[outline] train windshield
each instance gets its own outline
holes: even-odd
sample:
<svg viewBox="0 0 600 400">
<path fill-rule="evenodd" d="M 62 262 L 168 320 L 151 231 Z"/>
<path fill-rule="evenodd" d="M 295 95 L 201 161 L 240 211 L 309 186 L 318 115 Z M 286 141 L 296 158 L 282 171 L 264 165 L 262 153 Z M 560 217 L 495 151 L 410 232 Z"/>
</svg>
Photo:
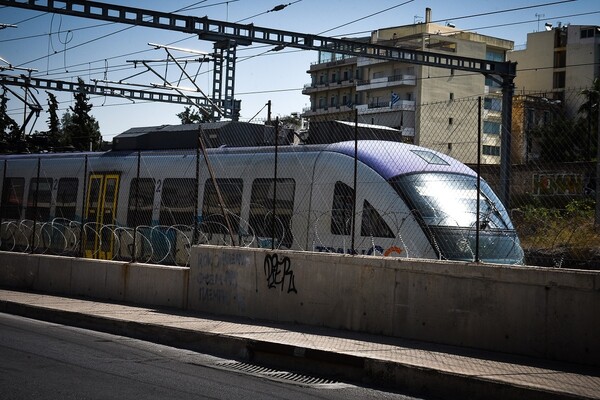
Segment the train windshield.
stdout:
<svg viewBox="0 0 600 400">
<path fill-rule="evenodd" d="M 452 173 L 419 173 L 392 178 L 390 182 L 395 189 L 407 202 L 413 210 L 435 249 L 443 259 L 468 261 L 474 261 L 476 254 L 476 240 L 477 224 L 479 224 L 479 257 L 481 261 L 508 264 L 522 264 L 524 255 L 510 218 L 502 203 L 486 183 L 482 180 L 478 196 L 476 177 Z M 477 215 L 477 204 L 479 198 L 479 219 Z"/>
</svg>

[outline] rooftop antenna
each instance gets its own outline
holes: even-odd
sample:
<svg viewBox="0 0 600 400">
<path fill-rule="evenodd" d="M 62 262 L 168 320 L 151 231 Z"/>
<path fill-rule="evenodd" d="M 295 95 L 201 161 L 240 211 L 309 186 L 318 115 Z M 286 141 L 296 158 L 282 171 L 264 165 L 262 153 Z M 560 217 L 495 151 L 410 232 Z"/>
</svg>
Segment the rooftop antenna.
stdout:
<svg viewBox="0 0 600 400">
<path fill-rule="evenodd" d="M 544 15 L 546 14 L 541 14 L 535 13 L 535 17 L 536 15 L 538 25 L 537 26 L 537 32 L 541 31 L 540 30 L 540 19 L 546 16 Z"/>
</svg>

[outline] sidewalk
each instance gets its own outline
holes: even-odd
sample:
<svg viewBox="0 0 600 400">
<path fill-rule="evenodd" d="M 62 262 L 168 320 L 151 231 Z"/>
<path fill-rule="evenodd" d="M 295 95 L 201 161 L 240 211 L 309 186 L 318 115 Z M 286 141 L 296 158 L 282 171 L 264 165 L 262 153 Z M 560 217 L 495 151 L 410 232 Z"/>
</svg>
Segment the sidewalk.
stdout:
<svg viewBox="0 0 600 400">
<path fill-rule="evenodd" d="M 356 333 L 295 325 L 269 323 L 161 309 L 6 290 L 0 289 L 0 312 L 15 314 L 37 319 L 117 334 L 255 363 L 265 363 L 278 368 L 298 369 L 302 372 L 311 371 L 315 374 L 326 374 L 337 379 L 392 388 L 445 398 L 488 399 L 600 399 L 600 370 L 595 368 L 480 351 Z"/>
</svg>

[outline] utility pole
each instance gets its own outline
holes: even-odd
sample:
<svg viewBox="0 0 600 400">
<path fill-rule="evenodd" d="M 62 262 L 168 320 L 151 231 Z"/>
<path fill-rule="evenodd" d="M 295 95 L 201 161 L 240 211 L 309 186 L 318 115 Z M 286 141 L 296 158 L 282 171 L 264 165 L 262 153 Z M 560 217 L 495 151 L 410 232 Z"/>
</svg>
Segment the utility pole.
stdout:
<svg viewBox="0 0 600 400">
<path fill-rule="evenodd" d="M 595 228 L 597 232 L 600 232 L 600 93 L 597 97 L 598 102 L 596 105 L 598 112 L 597 136 L 598 136 L 597 148 L 596 163 L 596 169 L 595 192 L 595 198 L 596 202 L 595 207 Z"/>
</svg>

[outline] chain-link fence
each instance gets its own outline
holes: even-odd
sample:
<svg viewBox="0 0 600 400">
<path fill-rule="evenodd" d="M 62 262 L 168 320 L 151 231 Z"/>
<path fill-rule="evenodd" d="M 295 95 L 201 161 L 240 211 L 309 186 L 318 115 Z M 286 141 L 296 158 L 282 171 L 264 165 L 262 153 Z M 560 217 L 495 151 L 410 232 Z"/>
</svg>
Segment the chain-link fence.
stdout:
<svg viewBox="0 0 600 400">
<path fill-rule="evenodd" d="M 105 153 L 83 153 L 4 156 L 2 160 L 1 250 L 67 255 L 151 263 L 187 265 L 192 244 L 209 244 L 387 256 L 571 267 L 597 267 L 600 240 L 594 230 L 595 159 L 597 120 L 586 125 L 581 113 L 560 112 L 558 99 L 529 95 L 515 98 L 512 129 L 512 160 L 509 204 L 503 204 L 495 194 L 503 190 L 500 174 L 502 124 L 500 100 L 491 96 L 483 98 L 456 99 L 409 109 L 349 110 L 339 121 L 312 121 L 308 130 L 300 130 L 277 123 L 262 125 L 233 122 L 182 126 L 170 131 L 156 129 L 117 139 L 115 150 Z M 387 126 L 375 125 L 383 118 Z"/>
</svg>

